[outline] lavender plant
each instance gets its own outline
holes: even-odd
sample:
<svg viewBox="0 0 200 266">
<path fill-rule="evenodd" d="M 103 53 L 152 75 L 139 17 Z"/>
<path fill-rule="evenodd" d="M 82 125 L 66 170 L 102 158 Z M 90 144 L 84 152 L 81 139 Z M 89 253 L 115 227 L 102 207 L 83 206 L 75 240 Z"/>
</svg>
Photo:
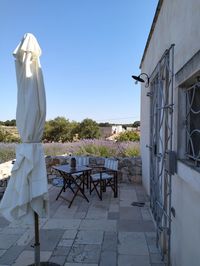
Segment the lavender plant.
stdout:
<svg viewBox="0 0 200 266">
<path fill-rule="evenodd" d="M 84 155 L 88 155 L 104 157 L 129 157 L 138 156 L 140 153 L 139 146 L 139 142 L 133 142 L 129 141 L 123 142 L 117 142 L 106 140 L 90 139 L 81 140 L 76 142 L 56 143 L 43 143 L 45 155 L 49 155 L 53 156 L 65 154 Z M 0 143 L 0 164 L 6 161 L 11 160 L 15 158 L 15 143 Z"/>
<path fill-rule="evenodd" d="M 5 161 L 13 160 L 15 157 L 15 145 L 17 144 L 11 143 L 0 143 L 0 163 L 7 162 Z"/>
<path fill-rule="evenodd" d="M 45 143 L 44 146 L 45 154 L 48 155 L 75 154 L 73 155 L 89 155 L 105 157 L 123 157 L 138 156 L 140 153 L 139 146 L 139 142 L 133 142 L 129 141 L 125 142 L 116 142 L 107 140 L 91 139 L 84 139 L 86 140 L 81 140 L 76 142 L 60 143 Z"/>
</svg>

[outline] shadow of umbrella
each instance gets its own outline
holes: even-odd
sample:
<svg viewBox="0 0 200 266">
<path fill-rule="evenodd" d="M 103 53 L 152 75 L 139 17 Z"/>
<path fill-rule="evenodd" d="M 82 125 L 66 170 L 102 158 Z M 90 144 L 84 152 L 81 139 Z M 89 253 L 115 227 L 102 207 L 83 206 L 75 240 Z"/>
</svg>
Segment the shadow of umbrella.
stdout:
<svg viewBox="0 0 200 266">
<path fill-rule="evenodd" d="M 39 222 L 39 217 L 46 217 L 48 213 L 48 193 L 47 178 L 43 147 L 41 142 L 46 116 L 46 102 L 45 91 L 42 72 L 39 58 L 41 54 L 41 49 L 35 37 L 31 34 L 27 32 L 13 53 L 15 60 L 18 91 L 17 100 L 16 122 L 22 143 L 17 145 L 16 150 L 16 160 L 13 167 L 10 180 L 0 205 L 0 211 L 5 218 L 12 222 L 16 219 L 19 223 L 32 225 L 35 224 L 35 242 L 34 246 L 35 250 L 35 265 L 55 265 L 57 264 L 45 262 L 40 264 Z"/>
</svg>

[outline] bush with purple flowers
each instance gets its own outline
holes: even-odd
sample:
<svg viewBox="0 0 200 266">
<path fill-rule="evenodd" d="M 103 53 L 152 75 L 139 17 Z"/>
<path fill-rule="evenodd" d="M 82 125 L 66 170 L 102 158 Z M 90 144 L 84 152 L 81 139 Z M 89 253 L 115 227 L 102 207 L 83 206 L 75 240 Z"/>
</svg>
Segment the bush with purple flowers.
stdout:
<svg viewBox="0 0 200 266">
<path fill-rule="evenodd" d="M 122 142 L 117 142 L 106 140 L 100 140 L 96 139 L 92 140 L 90 139 L 81 140 L 76 142 L 58 143 L 44 143 L 44 149 L 45 155 L 49 155 L 53 156 L 65 154 L 83 155 L 87 155 L 105 157 L 131 157 L 140 155 L 139 142 L 126 141 Z M 15 158 L 15 144 L 11 143 L 0 143 L 0 163 L 2 163 Z"/>
</svg>

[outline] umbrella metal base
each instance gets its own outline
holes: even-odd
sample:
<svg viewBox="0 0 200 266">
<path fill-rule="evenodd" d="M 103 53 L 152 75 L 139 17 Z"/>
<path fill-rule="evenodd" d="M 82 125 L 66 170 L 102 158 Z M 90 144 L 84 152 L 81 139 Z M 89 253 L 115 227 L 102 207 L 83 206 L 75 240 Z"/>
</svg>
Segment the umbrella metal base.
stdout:
<svg viewBox="0 0 200 266">
<path fill-rule="evenodd" d="M 59 264 L 48 262 L 40 262 L 40 266 L 61 266 Z M 34 264 L 28 265 L 29 266 L 35 266 L 35 262 Z"/>
</svg>

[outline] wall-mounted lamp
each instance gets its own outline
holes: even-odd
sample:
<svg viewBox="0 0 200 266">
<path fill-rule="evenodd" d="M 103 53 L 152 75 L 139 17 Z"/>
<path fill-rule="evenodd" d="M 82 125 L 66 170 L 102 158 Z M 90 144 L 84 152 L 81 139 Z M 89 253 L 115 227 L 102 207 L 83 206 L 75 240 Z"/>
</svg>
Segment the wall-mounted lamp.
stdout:
<svg viewBox="0 0 200 266">
<path fill-rule="evenodd" d="M 132 75 L 132 78 L 137 81 L 135 82 L 137 85 L 138 81 L 141 82 L 146 82 L 145 84 L 145 87 L 148 87 L 149 85 L 149 79 L 150 79 L 148 75 L 146 73 L 142 73 L 138 76 Z M 145 75 L 146 79 L 147 80 L 145 81 L 145 79 L 141 78 L 142 75 Z"/>
</svg>

